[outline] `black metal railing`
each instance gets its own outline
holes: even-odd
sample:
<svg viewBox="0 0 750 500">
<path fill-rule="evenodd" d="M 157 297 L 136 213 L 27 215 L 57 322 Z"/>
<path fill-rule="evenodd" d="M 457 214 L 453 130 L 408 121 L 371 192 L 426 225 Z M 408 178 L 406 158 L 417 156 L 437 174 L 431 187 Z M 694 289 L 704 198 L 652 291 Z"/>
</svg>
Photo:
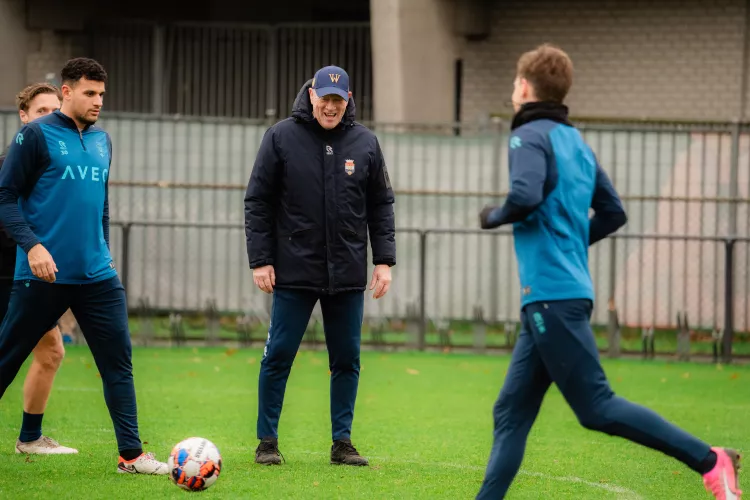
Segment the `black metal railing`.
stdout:
<svg viewBox="0 0 750 500">
<path fill-rule="evenodd" d="M 721 332 L 716 343 L 716 357 L 727 363 L 732 361 L 735 332 L 739 324 L 742 332 L 748 332 L 747 290 L 736 294 L 737 247 L 742 246 L 742 263 L 747 262 L 750 238 L 736 237 L 645 234 L 616 234 L 590 249 L 590 266 L 598 297 L 596 311 L 592 321 L 606 329 L 609 346 L 605 349 L 612 357 L 620 354 L 618 331 L 625 327 L 648 329 L 681 329 L 680 314 L 698 319 L 695 328 Z M 415 329 L 412 347 L 422 350 L 429 346 L 427 339 L 431 329 L 440 330 L 439 323 L 452 322 L 476 323 L 479 316 L 481 323 L 508 330 L 508 323 L 517 321 L 520 299 L 520 291 L 515 274 L 515 258 L 509 254 L 512 234 L 508 229 L 488 232 L 477 229 L 438 228 L 423 229 L 402 227 L 397 229 L 397 237 L 402 241 L 416 241 L 416 248 L 407 244 L 406 257 L 394 270 L 394 288 L 411 289 L 411 301 L 402 301 L 403 293 L 393 292 L 390 302 L 368 301 L 367 317 L 411 322 Z M 196 288 L 195 300 L 191 303 L 158 297 L 144 280 L 133 279 L 133 270 L 153 265 L 155 260 L 164 258 L 160 249 L 157 256 L 142 251 L 139 260 L 133 256 L 133 233 L 138 229 L 221 231 L 231 236 L 232 242 L 244 241 L 243 225 L 235 223 L 200 223 L 161 221 L 113 221 L 112 226 L 121 228 L 119 236 L 113 239 L 113 252 L 134 312 L 146 298 L 155 314 L 199 314 L 203 311 L 201 297 L 220 313 L 239 314 L 255 308 L 268 306 L 268 296 L 254 289 L 242 248 L 238 263 L 199 255 L 193 258 L 205 263 L 203 270 L 191 286 Z M 230 266 L 239 281 L 248 283 L 249 293 L 239 298 L 233 293 L 200 295 L 201 290 L 219 290 L 217 283 L 227 275 L 223 266 Z M 475 251 L 468 255 L 452 254 L 454 262 L 449 262 L 453 274 L 463 275 L 471 285 L 462 287 L 440 279 L 446 268 L 445 256 L 451 252 L 456 241 Z M 654 252 L 629 249 L 632 242 L 642 246 L 652 242 L 656 253 L 667 253 L 661 260 L 670 262 L 669 270 L 665 271 L 666 262 L 649 269 L 643 257 Z M 621 253 L 630 254 L 642 274 L 655 274 L 653 284 L 641 279 L 635 280 L 628 268 L 617 256 Z M 687 275 L 681 268 L 674 272 L 672 260 L 683 258 L 689 275 L 697 265 L 697 291 L 690 293 Z M 157 281 L 176 280 L 181 272 L 173 272 L 174 262 L 165 270 L 156 265 Z M 702 261 L 690 259 L 691 247 L 694 253 L 705 245 L 714 245 L 714 255 L 703 254 Z M 661 297 L 657 289 L 666 287 L 662 281 L 669 281 L 669 290 L 679 289 L 682 299 L 673 292 Z M 227 238 L 210 242 L 216 246 L 231 245 Z M 500 240 L 506 240 L 506 255 L 499 256 Z M 713 266 L 706 272 L 700 268 L 707 259 Z M 142 233 L 142 245 L 149 246 L 148 235 Z M 480 246 L 480 240 L 489 239 L 489 245 Z M 659 244 L 670 244 L 666 249 L 657 249 Z M 475 243 L 464 243 L 471 237 L 477 238 Z M 677 243 L 682 243 L 682 251 L 674 249 Z M 469 278 L 470 267 L 475 267 L 474 275 Z M 644 312 L 650 302 L 651 312 Z M 672 314 L 677 309 L 677 322 Z M 183 259 L 188 259 L 189 249 Z"/>
</svg>

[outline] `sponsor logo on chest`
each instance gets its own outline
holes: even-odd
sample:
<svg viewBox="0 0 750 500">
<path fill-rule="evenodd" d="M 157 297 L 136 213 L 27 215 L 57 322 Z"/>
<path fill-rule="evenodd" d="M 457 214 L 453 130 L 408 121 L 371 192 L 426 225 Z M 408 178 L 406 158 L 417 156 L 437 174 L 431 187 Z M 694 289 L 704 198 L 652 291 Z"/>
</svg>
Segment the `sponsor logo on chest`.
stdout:
<svg viewBox="0 0 750 500">
<path fill-rule="evenodd" d="M 106 182 L 108 174 L 108 169 L 104 168 L 75 165 L 77 166 L 66 165 L 65 169 L 61 178 L 64 180 L 76 180 L 96 182 Z"/>
</svg>

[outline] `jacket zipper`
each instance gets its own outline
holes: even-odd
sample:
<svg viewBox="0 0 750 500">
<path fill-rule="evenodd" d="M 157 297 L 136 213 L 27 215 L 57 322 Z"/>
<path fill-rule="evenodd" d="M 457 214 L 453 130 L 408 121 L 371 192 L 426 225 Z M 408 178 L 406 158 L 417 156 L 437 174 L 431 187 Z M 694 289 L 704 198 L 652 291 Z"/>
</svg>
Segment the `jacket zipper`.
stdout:
<svg viewBox="0 0 750 500">
<path fill-rule="evenodd" d="M 328 160 L 327 156 L 333 156 L 328 154 L 328 148 L 330 147 L 333 153 L 332 145 L 325 141 L 323 150 L 324 152 L 323 171 L 324 183 L 324 222 L 326 246 L 326 268 L 329 280 L 328 283 L 328 292 L 330 293 L 334 287 L 334 278 L 331 267 L 331 262 L 330 258 L 331 252 L 331 241 L 329 240 L 328 223 L 328 207 L 326 202 L 327 190 L 327 166 Z"/>
</svg>

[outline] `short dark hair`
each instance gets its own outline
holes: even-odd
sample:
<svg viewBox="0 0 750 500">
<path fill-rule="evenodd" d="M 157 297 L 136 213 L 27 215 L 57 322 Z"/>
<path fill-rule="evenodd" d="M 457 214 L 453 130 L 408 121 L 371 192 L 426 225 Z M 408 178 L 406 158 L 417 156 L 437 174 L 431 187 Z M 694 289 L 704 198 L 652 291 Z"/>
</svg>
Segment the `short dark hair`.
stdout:
<svg viewBox="0 0 750 500">
<path fill-rule="evenodd" d="M 78 82 L 82 77 L 88 80 L 107 83 L 107 74 L 101 64 L 94 60 L 89 58 L 80 57 L 71 59 L 67 62 L 61 71 L 61 80 L 63 84 L 72 85 Z"/>
<path fill-rule="evenodd" d="M 517 66 L 517 76 L 528 80 L 533 87 L 537 98 L 541 101 L 549 101 L 562 103 L 572 86 L 573 74 L 573 65 L 571 59 L 564 51 L 557 47 L 549 44 L 544 44 L 531 51 L 525 53 L 519 58 Z"/>
<path fill-rule="evenodd" d="M 41 94 L 53 94 L 57 96 L 59 100 L 62 100 L 62 95 L 59 89 L 54 85 L 47 83 L 36 83 L 27 86 L 16 95 L 16 105 L 20 111 L 28 112 L 28 109 L 31 102 L 37 96 Z"/>
</svg>

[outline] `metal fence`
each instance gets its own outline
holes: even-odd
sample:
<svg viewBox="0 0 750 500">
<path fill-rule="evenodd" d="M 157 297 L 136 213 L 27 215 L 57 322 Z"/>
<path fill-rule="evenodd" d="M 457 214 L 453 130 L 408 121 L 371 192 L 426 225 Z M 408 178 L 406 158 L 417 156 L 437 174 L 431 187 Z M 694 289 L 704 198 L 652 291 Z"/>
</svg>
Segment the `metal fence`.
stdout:
<svg viewBox="0 0 750 500">
<path fill-rule="evenodd" d="M 695 330 L 748 332 L 750 328 L 750 210 L 750 127 L 744 124 L 578 124 L 624 199 L 630 222 L 615 238 L 595 245 L 590 252 L 590 266 L 598 297 L 593 324 L 636 329 L 676 329 L 679 313 L 686 313 Z M 120 272 L 127 281 L 130 305 L 147 302 L 152 309 L 164 311 L 199 311 L 212 302 L 221 312 L 264 311 L 268 298 L 253 286 L 245 252 L 243 224 L 243 197 L 259 142 L 270 121 L 108 113 L 99 122 L 112 135 L 114 150 L 110 197 L 112 220 L 112 247 Z M 478 315 L 491 325 L 517 320 L 520 296 L 512 239 L 507 233 L 476 232 L 479 211 L 486 202 L 501 202 L 507 189 L 507 123 L 499 122 L 487 126 L 450 124 L 443 126 L 369 124 L 381 141 L 396 195 L 398 262 L 391 291 L 383 300 L 366 300 L 367 317 L 410 318 L 416 314 L 424 334 L 446 321 L 471 323 Z M 0 136 L 8 141 L 19 126 L 15 113 L 0 114 Z M 610 306 L 618 311 L 614 322 Z"/>
<path fill-rule="evenodd" d="M 172 22 L 164 23 L 119 21 L 115 23 L 98 23 L 89 29 L 86 54 L 100 61 L 111 76 L 107 94 L 107 108 L 114 111 L 149 113 L 252 118 L 283 117 L 290 111 L 293 100 L 302 85 L 320 67 L 334 63 L 345 68 L 351 77 L 352 89 L 362 118 L 370 119 L 372 111 L 372 67 L 369 23 L 320 23 L 261 25 Z"/>
</svg>

